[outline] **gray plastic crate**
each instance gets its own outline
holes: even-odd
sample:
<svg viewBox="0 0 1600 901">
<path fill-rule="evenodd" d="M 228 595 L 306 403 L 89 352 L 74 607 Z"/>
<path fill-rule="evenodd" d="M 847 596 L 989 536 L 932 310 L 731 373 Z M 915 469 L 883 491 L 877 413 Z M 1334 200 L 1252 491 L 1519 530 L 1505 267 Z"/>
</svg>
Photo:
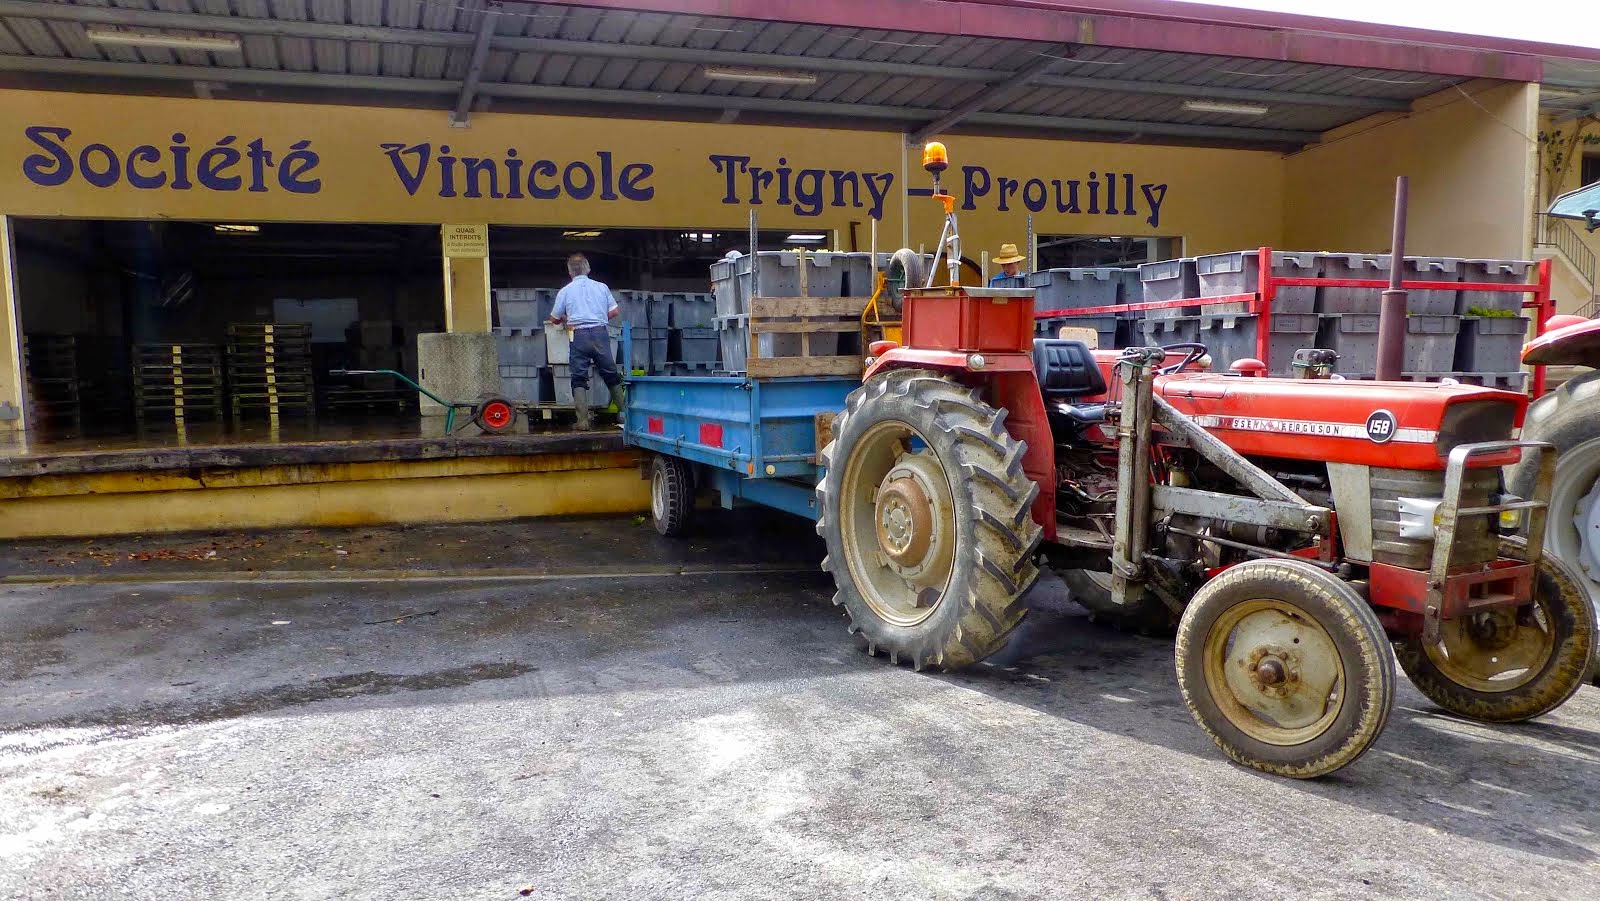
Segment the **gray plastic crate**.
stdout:
<svg viewBox="0 0 1600 901">
<path fill-rule="evenodd" d="M 746 303 L 737 274 L 738 256 L 718 260 L 711 264 L 710 272 L 715 311 L 714 316 L 727 316 L 740 315 L 747 312 Z"/>
<path fill-rule="evenodd" d="M 554 289 L 494 289 L 493 296 L 497 319 L 500 327 L 517 328 L 538 328 L 552 313 L 556 293 Z"/>
<path fill-rule="evenodd" d="M 1010 277 L 991 277 L 990 287 L 999 288 L 1023 288 L 1028 286 L 1027 281 L 1030 276 L 1019 276 Z"/>
<path fill-rule="evenodd" d="M 1530 319 L 1526 317 L 1464 317 L 1461 321 L 1455 366 L 1458 371 L 1495 373 L 1513 371 L 1519 369 L 1521 349 L 1527 338 Z"/>
<path fill-rule="evenodd" d="M 829 252 L 804 252 L 806 291 L 801 291 L 800 251 L 761 251 L 756 256 L 759 272 L 752 292 L 752 258 L 748 255 L 738 258 L 736 265 L 741 297 L 840 296 L 848 263 L 846 254 Z"/>
<path fill-rule="evenodd" d="M 1115 314 L 1102 316 L 1081 316 L 1053 318 L 1041 321 L 1049 323 L 1048 332 L 1040 333 L 1038 337 L 1059 338 L 1061 328 L 1068 327 L 1073 328 L 1092 329 L 1098 334 L 1096 347 L 1109 349 L 1117 347 L 1119 319 Z"/>
<path fill-rule="evenodd" d="M 1331 279 L 1352 279 L 1387 280 L 1390 261 L 1388 255 L 1336 253 L 1317 254 L 1323 277 Z M 1371 288 L 1354 288 L 1323 286 L 1318 297 L 1318 312 L 1329 314 L 1342 314 L 1375 315 L 1380 311 L 1381 289 Z"/>
<path fill-rule="evenodd" d="M 1202 314 L 1199 318 L 1198 342 L 1209 347 L 1216 371 L 1227 371 L 1237 359 L 1258 358 L 1259 318 L 1257 314 L 1232 312 Z M 1314 313 L 1276 313 L 1272 316 L 1268 353 L 1269 373 L 1273 375 L 1287 375 L 1291 373 L 1294 354 L 1297 350 L 1316 346 L 1318 318 Z"/>
<path fill-rule="evenodd" d="M 1407 342 L 1404 368 L 1406 372 L 1425 373 L 1454 371 L 1456 348 L 1462 317 L 1451 315 L 1432 315 L 1421 314 L 1407 316 Z"/>
<path fill-rule="evenodd" d="M 1035 288 L 1036 310 L 1075 309 L 1084 307 L 1109 306 L 1118 304 L 1121 286 L 1121 270 L 1114 268 L 1061 268 L 1032 273 L 1026 276 L 1025 286 Z"/>
<path fill-rule="evenodd" d="M 1372 377 L 1376 370 L 1379 318 L 1378 314 L 1322 314 L 1315 346 L 1333 350 L 1340 355 L 1335 367 L 1336 372 L 1352 376 Z"/>
<path fill-rule="evenodd" d="M 658 303 L 665 303 L 668 308 L 668 327 L 675 328 L 707 329 L 712 328 L 716 312 L 715 299 L 712 293 L 663 293 L 656 296 Z"/>
<path fill-rule="evenodd" d="M 1402 278 L 1406 280 L 1459 282 L 1463 273 L 1463 260 L 1456 258 L 1426 257 L 1405 257 Z M 1407 310 L 1412 314 L 1435 315 L 1456 315 L 1461 292 L 1457 289 L 1420 289 L 1408 291 Z"/>
<path fill-rule="evenodd" d="M 1198 277 L 1195 260 L 1191 257 L 1143 264 L 1137 268 L 1142 286 L 1142 302 L 1159 302 L 1199 297 Z M 1198 306 L 1186 306 L 1144 311 L 1146 319 L 1157 319 L 1191 315 L 1200 311 Z"/>
<path fill-rule="evenodd" d="M 1462 281 L 1498 284 L 1526 284 L 1533 262 L 1521 261 L 1469 259 L 1462 261 Z M 1472 309 L 1518 312 L 1531 295 L 1521 293 L 1462 290 L 1456 313 L 1467 316 L 1478 315 Z"/>
<path fill-rule="evenodd" d="M 659 374 L 668 360 L 668 354 L 670 331 L 664 328 L 655 329 L 633 328 L 631 332 L 631 358 L 629 364 L 633 370 L 646 372 L 648 374 Z M 622 362 L 619 355 L 618 364 Z"/>
<path fill-rule="evenodd" d="M 713 363 L 717 361 L 719 352 L 719 339 L 717 330 L 713 328 L 690 328 L 670 330 L 667 360 L 672 363 Z"/>
<path fill-rule="evenodd" d="M 715 362 L 701 361 L 674 361 L 666 364 L 666 374 L 672 376 L 710 376 L 718 369 L 719 364 Z"/>
<path fill-rule="evenodd" d="M 553 392 L 547 395 L 543 390 L 547 382 L 543 377 L 548 367 L 501 367 L 500 390 L 501 394 L 516 403 L 530 404 L 545 403 L 553 401 Z"/>
<path fill-rule="evenodd" d="M 1199 317 L 1195 316 L 1144 319 L 1138 323 L 1139 344 L 1146 346 L 1157 345 L 1163 346 L 1181 343 L 1194 343 L 1198 341 L 1199 333 Z"/>
<path fill-rule="evenodd" d="M 648 292 L 633 290 L 613 290 L 612 294 L 619 307 L 619 315 L 615 321 L 620 323 L 624 322 L 636 328 L 666 329 L 669 324 L 669 304 L 660 300 L 658 295 Z"/>
<path fill-rule="evenodd" d="M 1215 297 L 1258 292 L 1260 284 L 1259 260 L 1258 251 L 1237 251 L 1196 257 L 1196 266 L 1200 297 Z M 1272 273 L 1280 277 L 1316 277 L 1320 270 L 1319 255 L 1311 252 L 1280 252 L 1272 253 Z M 1315 312 L 1317 288 L 1313 287 L 1286 286 L 1277 289 L 1272 308 L 1274 314 L 1299 314 Z M 1248 306 L 1243 301 L 1202 307 L 1202 314 L 1248 311 Z"/>
<path fill-rule="evenodd" d="M 540 325 L 530 328 L 519 328 L 497 327 L 492 330 L 495 337 L 498 364 L 503 368 L 509 366 L 541 367 L 549 363 L 545 328 Z"/>
<path fill-rule="evenodd" d="M 558 364 L 551 367 L 551 383 L 550 402 L 560 405 L 571 405 L 574 401 L 569 365 Z M 603 384 L 597 377 L 595 373 L 591 371 L 590 376 L 591 387 L 596 384 Z M 591 407 L 595 406 L 593 397 L 591 395 Z"/>
<path fill-rule="evenodd" d="M 720 347 L 720 357 L 723 369 L 734 372 L 741 372 L 745 371 L 748 352 L 748 315 L 736 315 L 725 317 L 717 317 L 715 325 Z"/>
<path fill-rule="evenodd" d="M 1392 258 L 1386 254 L 1318 254 L 1325 278 L 1349 278 L 1388 281 Z M 1354 288 L 1322 287 L 1318 312 L 1375 314 L 1380 311 L 1382 288 Z M 1461 260 L 1456 258 L 1405 257 L 1402 280 L 1414 281 L 1460 282 Z M 1460 291 L 1441 289 L 1419 289 L 1408 291 L 1407 310 L 1412 314 L 1435 315 L 1455 315 Z"/>
</svg>

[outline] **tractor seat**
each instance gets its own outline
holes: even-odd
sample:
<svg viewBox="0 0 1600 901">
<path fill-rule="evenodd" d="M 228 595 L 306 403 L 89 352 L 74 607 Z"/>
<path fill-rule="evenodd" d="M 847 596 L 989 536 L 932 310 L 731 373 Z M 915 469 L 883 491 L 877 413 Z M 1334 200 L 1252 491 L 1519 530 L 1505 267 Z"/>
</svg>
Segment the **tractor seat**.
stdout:
<svg viewBox="0 0 1600 901">
<path fill-rule="evenodd" d="M 1033 357 L 1036 375 L 1042 394 L 1046 399 L 1065 400 L 1103 394 L 1107 391 L 1107 385 L 1090 349 L 1084 342 L 1064 339 L 1035 339 Z"/>
</svg>

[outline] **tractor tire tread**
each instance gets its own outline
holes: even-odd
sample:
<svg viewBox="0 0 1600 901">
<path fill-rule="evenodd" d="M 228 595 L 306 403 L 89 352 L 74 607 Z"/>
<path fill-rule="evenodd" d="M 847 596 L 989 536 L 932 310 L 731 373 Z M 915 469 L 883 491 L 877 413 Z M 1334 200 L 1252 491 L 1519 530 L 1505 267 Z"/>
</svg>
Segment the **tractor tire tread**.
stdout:
<svg viewBox="0 0 1600 901">
<path fill-rule="evenodd" d="M 834 602 L 844 608 L 852 630 L 862 636 L 870 654 L 886 648 L 896 660 L 904 658 L 917 670 L 931 667 L 951 671 L 975 664 L 1001 649 L 1028 612 L 1021 598 L 1039 576 L 1034 559 L 1043 531 L 1031 518 L 1031 507 L 1039 489 L 1021 472 L 1021 443 L 1004 430 L 1005 411 L 989 407 L 977 392 L 932 371 L 907 369 L 882 373 L 851 393 L 833 426 L 834 439 L 821 454 L 827 472 L 818 486 L 819 532 L 830 544 L 824 566 L 839 588 Z M 957 559 L 958 569 L 965 563 L 969 571 L 952 577 L 949 598 L 957 613 L 946 630 L 913 638 L 881 621 L 855 590 L 836 521 L 843 467 L 841 436 L 851 435 L 851 420 L 884 399 L 930 413 L 918 426 L 945 437 L 955 454 L 946 465 L 962 475 L 972 502 L 969 534 L 973 553 Z"/>
</svg>

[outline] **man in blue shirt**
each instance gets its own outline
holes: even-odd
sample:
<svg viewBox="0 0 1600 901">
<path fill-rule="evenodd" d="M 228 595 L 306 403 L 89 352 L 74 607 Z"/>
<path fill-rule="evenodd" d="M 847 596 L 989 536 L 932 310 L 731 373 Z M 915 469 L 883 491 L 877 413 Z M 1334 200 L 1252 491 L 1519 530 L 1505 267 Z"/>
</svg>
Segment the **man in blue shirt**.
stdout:
<svg viewBox="0 0 1600 901">
<path fill-rule="evenodd" d="M 578 429 L 591 429 L 589 370 L 592 364 L 608 388 L 613 402 L 621 409 L 626 402 L 622 378 L 617 369 L 607 328 L 608 322 L 619 314 L 619 309 L 607 286 L 588 277 L 590 266 L 583 254 L 572 254 L 567 261 L 567 269 L 573 281 L 559 291 L 549 322 L 569 326 L 573 331 L 570 358 L 570 372 Z"/>
</svg>

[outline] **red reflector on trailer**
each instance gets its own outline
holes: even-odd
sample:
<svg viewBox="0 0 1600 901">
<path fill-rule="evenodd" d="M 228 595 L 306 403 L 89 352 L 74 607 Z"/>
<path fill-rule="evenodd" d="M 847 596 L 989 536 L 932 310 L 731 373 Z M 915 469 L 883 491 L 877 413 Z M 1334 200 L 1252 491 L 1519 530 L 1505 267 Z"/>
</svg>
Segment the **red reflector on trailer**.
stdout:
<svg viewBox="0 0 1600 901">
<path fill-rule="evenodd" d="M 651 434 L 664 434 L 664 421 L 662 417 L 656 416 L 647 417 L 647 432 Z"/>
<path fill-rule="evenodd" d="M 699 427 L 699 443 L 706 446 L 723 448 L 723 428 L 720 424 L 702 423 Z"/>
</svg>

